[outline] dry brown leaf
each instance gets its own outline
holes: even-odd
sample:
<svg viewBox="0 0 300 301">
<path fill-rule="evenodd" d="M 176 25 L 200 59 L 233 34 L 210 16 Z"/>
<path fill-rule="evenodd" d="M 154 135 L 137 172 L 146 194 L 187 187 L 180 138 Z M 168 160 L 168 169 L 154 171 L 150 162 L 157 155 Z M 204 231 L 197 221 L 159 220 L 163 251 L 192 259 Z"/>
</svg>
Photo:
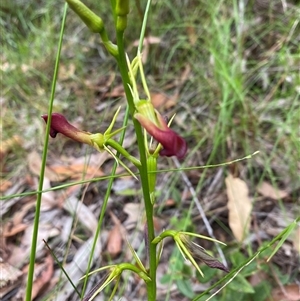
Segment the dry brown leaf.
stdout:
<svg viewBox="0 0 300 301">
<path fill-rule="evenodd" d="M 10 138 L 1 142 L 0 147 L 0 155 L 3 156 L 7 154 L 13 147 L 22 145 L 23 142 L 21 137 L 17 135 L 15 135 Z"/>
<path fill-rule="evenodd" d="M 89 261 L 90 256 L 92 247 L 94 241 L 94 237 L 92 237 L 83 244 L 77 251 L 72 261 L 64 266 L 66 272 L 74 284 L 72 285 L 69 281 L 65 281 L 60 288 L 55 297 L 55 301 L 64 301 L 68 300 L 70 295 L 74 293 L 74 289 L 73 285 L 76 286 L 80 283 L 82 283 L 81 277 L 85 275 Z M 96 262 L 101 262 L 101 257 L 99 260 L 99 254 L 101 253 L 102 247 L 99 238 L 97 242 L 92 262 L 91 261 L 91 266 Z"/>
<path fill-rule="evenodd" d="M 123 240 L 121 231 L 120 226 L 121 225 L 115 225 L 109 232 L 106 250 L 109 255 L 113 258 L 115 258 L 121 252 L 122 248 L 122 244 Z"/>
<path fill-rule="evenodd" d="M 74 63 L 70 63 L 69 65 L 60 64 L 59 71 L 59 79 L 62 80 L 66 80 L 73 77 L 75 73 L 76 69 L 76 65 Z"/>
<path fill-rule="evenodd" d="M 10 254 L 6 261 L 13 266 L 18 266 L 21 264 L 19 263 L 23 263 L 27 262 L 29 254 L 26 254 L 25 255 L 23 246 L 17 246 L 14 244 L 9 242 L 7 245 L 7 249 L 9 250 Z"/>
<path fill-rule="evenodd" d="M 115 98 L 119 97 L 123 97 L 125 95 L 124 90 L 124 89 L 123 85 L 117 85 L 119 86 L 115 86 L 112 91 L 106 93 L 106 97 Z"/>
<path fill-rule="evenodd" d="M 46 285 L 50 282 L 53 274 L 53 259 L 51 255 L 48 255 L 45 259 L 43 263 L 41 264 L 36 265 L 35 270 L 35 277 L 32 289 L 32 300 L 36 298 L 43 290 Z"/>
<path fill-rule="evenodd" d="M 142 62 L 145 64 L 147 60 L 149 51 L 150 49 L 150 45 L 154 44 L 158 44 L 161 43 L 161 38 L 153 36 L 148 36 L 144 38 L 143 43 L 143 51 L 141 55 L 142 57 Z M 139 44 L 139 40 L 136 40 L 132 45 L 133 47 L 137 47 Z"/>
<path fill-rule="evenodd" d="M 56 197 L 56 193 L 53 191 L 47 191 L 42 194 L 42 198 L 41 211 L 47 211 L 58 206 L 58 201 Z M 43 190 L 47 190 L 51 188 L 51 184 L 49 178 L 46 178 L 45 176 L 43 183 Z"/>
<path fill-rule="evenodd" d="M 151 93 L 151 101 L 154 107 L 157 108 L 158 108 L 164 105 L 168 99 L 168 96 L 166 94 L 162 93 Z"/>
<path fill-rule="evenodd" d="M 250 276 L 248 280 L 252 287 L 253 285 L 253 287 L 261 283 L 262 282 L 267 280 L 269 276 L 268 275 L 267 273 L 262 270 L 258 270 L 258 271 Z"/>
<path fill-rule="evenodd" d="M 61 181 L 65 180 L 69 178 L 74 179 L 81 179 L 83 174 L 84 176 L 85 174 L 85 178 L 96 177 L 100 177 L 104 175 L 104 174 L 101 169 L 95 166 L 86 166 L 86 164 L 72 164 L 74 165 L 62 166 L 51 166 L 51 170 L 53 170 L 57 175 L 60 181 Z"/>
<path fill-rule="evenodd" d="M 269 198 L 276 200 L 282 199 L 288 196 L 289 194 L 285 191 L 274 188 L 272 185 L 267 182 L 264 181 L 257 189 L 258 192 L 262 195 Z"/>
<path fill-rule="evenodd" d="M 124 206 L 123 210 L 128 216 L 125 222 L 124 221 L 124 226 L 125 226 L 127 230 L 131 229 L 136 227 L 137 223 L 141 218 L 141 205 L 137 203 L 128 203 Z"/>
<path fill-rule="evenodd" d="M 158 233 L 162 231 L 164 226 L 165 226 L 165 222 L 164 220 L 157 217 L 153 217 L 153 220 L 154 228 L 156 232 L 157 233 Z"/>
<path fill-rule="evenodd" d="M 247 234 L 249 230 L 250 222 L 250 216 L 252 208 L 252 203 L 249 197 L 248 192 L 249 194 L 248 188 L 245 182 L 238 178 L 234 178 L 230 173 L 225 180 L 227 192 L 228 200 L 227 206 L 229 211 L 229 224 L 232 231 L 236 239 L 240 242 L 242 242 L 244 238 Z"/>
<path fill-rule="evenodd" d="M 125 230 L 118 218 L 114 215 L 112 211 L 109 212 L 109 213 L 114 224 L 115 225 L 109 233 L 107 241 L 107 251 L 109 255 L 113 258 L 115 258 L 121 251 L 122 250 L 123 238 L 125 234 Z"/>
<path fill-rule="evenodd" d="M 189 77 L 191 72 L 191 68 L 190 64 L 186 64 L 184 69 L 181 75 L 180 79 L 180 83 L 181 85 L 183 84 L 187 81 Z"/>
<path fill-rule="evenodd" d="M 300 227 L 297 227 L 293 232 L 291 236 L 292 241 L 294 250 L 300 255 Z"/>
<path fill-rule="evenodd" d="M 161 42 L 161 38 L 154 36 L 147 36 L 143 41 L 143 46 L 147 45 L 148 44 L 159 44 Z M 139 40 L 135 40 L 133 43 L 133 46 L 137 47 L 139 44 Z"/>
<path fill-rule="evenodd" d="M 39 154 L 35 151 L 34 151 L 28 154 L 28 165 L 31 172 L 35 175 L 39 176 L 40 174 L 40 173 L 42 162 L 40 154 Z M 59 179 L 57 174 L 48 167 L 46 165 L 45 172 L 45 177 L 52 181 L 58 181 Z"/>
<path fill-rule="evenodd" d="M 0 183 L 0 192 L 4 192 L 9 189 L 12 185 L 12 182 L 8 180 L 4 179 L 1 178 Z"/>
<path fill-rule="evenodd" d="M 198 35 L 196 34 L 195 27 L 193 26 L 188 26 L 186 29 L 187 33 L 190 43 L 192 46 L 195 45 L 196 42 L 198 38 Z"/>
<path fill-rule="evenodd" d="M 43 240 L 47 241 L 50 238 L 58 236 L 60 234 L 60 230 L 56 228 L 53 224 L 49 223 L 43 223 L 41 219 L 41 221 L 39 224 L 39 229 L 38 233 L 37 244 L 36 253 L 38 254 L 43 250 L 45 246 Z M 24 234 L 21 239 L 20 244 L 21 247 L 23 252 L 19 261 L 20 262 L 27 256 L 29 256 L 31 249 L 31 245 L 33 230 L 33 224 L 29 224 L 24 233 Z M 55 210 L 52 211 L 55 212 Z"/>
<path fill-rule="evenodd" d="M 298 286 L 295 282 L 294 284 L 290 284 L 283 287 L 283 289 L 279 288 L 276 288 L 272 290 L 272 297 L 267 299 L 266 301 L 300 301 L 300 291 L 299 284 Z"/>
<path fill-rule="evenodd" d="M 63 208 L 69 212 L 73 215 L 77 215 L 78 216 L 78 220 L 88 229 L 93 233 L 96 231 L 98 223 L 93 211 L 92 212 L 91 208 L 82 203 L 76 196 L 71 196 L 63 203 Z"/>
<path fill-rule="evenodd" d="M 5 224 L 3 231 L 3 237 L 10 237 L 14 236 L 19 233 L 25 230 L 28 226 L 29 225 L 23 224 L 19 224 L 15 225 L 11 222 L 7 222 L 9 223 Z"/>
<path fill-rule="evenodd" d="M 172 108 L 176 106 L 179 95 L 179 90 L 178 90 L 171 96 L 170 96 L 165 103 L 164 108 L 167 109 L 167 110 Z"/>
<path fill-rule="evenodd" d="M 19 270 L 17 269 L 13 266 L 7 263 L 5 263 L 1 261 L 0 264 L 0 298 L 2 298 L 7 294 L 17 287 L 21 284 L 22 278 L 23 273 Z"/>
<path fill-rule="evenodd" d="M 27 199 L 29 200 L 21 206 L 20 207 L 14 214 L 12 218 L 12 221 L 14 225 L 18 225 L 22 223 L 25 217 L 32 209 L 33 212 L 36 205 L 36 200 L 32 197 Z"/>
</svg>

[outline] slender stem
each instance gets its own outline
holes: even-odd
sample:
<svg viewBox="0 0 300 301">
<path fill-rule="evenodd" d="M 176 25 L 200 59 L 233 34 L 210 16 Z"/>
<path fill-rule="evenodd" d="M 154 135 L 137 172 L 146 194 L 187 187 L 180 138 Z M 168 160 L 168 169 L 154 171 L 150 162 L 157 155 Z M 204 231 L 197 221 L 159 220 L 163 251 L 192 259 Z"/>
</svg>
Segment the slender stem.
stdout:
<svg viewBox="0 0 300 301">
<path fill-rule="evenodd" d="M 61 28 L 57 54 L 56 59 L 51 91 L 50 102 L 48 111 L 49 121 L 46 128 L 45 142 L 43 150 L 42 159 L 42 164 L 40 174 L 37 197 L 34 222 L 32 237 L 31 248 L 29 269 L 28 272 L 26 292 L 26 301 L 31 301 L 35 261 L 37 244 L 38 231 L 39 225 L 40 209 L 41 205 L 44 175 L 45 171 L 47 154 L 50 129 L 52 111 L 58 73 L 59 63 L 62 45 L 63 36 L 65 27 L 66 19 L 66 14 L 68 6 L 66 2 L 64 9 Z"/>
<path fill-rule="evenodd" d="M 140 176 L 144 200 L 145 206 L 147 225 L 147 238 L 150 243 L 148 243 L 149 249 L 148 248 L 149 268 L 149 275 L 152 280 L 147 283 L 148 301 L 156 301 L 156 246 L 150 242 L 155 238 L 153 219 L 153 206 L 151 202 L 148 179 L 147 163 L 146 150 L 144 142 L 143 132 L 141 127 L 137 120 L 134 117 L 135 109 L 133 97 L 129 88 L 130 82 L 124 47 L 123 35 L 123 31 L 117 31 L 117 43 L 119 51 L 118 64 L 122 78 L 124 88 L 127 100 L 129 106 L 129 110 L 133 119 L 133 122 L 137 138 L 137 140 L 140 156 L 141 167 L 138 167 L 140 172 Z"/>
<path fill-rule="evenodd" d="M 132 156 L 117 142 L 112 139 L 110 139 L 106 141 L 106 145 L 108 145 L 115 149 L 116 150 L 126 158 L 130 161 L 137 167 L 141 167 L 141 165 L 140 161 L 133 156 Z"/>
<path fill-rule="evenodd" d="M 97 228 L 95 232 L 93 243 L 91 251 L 91 255 L 90 255 L 86 272 L 86 274 L 89 274 L 92 263 L 93 258 L 95 251 L 97 242 L 99 237 L 100 237 L 101 227 L 103 225 L 103 221 L 107 206 L 109 198 L 110 197 L 113 184 L 115 177 L 118 164 L 119 163 L 115 162 L 112 169 L 111 173 L 112 177 L 109 180 L 105 195 L 98 222 Z M 126 128 L 128 121 L 128 117 L 129 113 L 128 111 L 128 107 L 127 105 L 125 116 L 123 123 L 124 130 L 121 133 L 119 140 L 119 145 L 122 146 L 125 136 Z M 85 293 L 87 285 L 88 277 L 85 277 L 83 286 L 82 291 L 82 299 Z M 119 158 L 121 153 L 117 151 L 116 157 Z"/>
</svg>

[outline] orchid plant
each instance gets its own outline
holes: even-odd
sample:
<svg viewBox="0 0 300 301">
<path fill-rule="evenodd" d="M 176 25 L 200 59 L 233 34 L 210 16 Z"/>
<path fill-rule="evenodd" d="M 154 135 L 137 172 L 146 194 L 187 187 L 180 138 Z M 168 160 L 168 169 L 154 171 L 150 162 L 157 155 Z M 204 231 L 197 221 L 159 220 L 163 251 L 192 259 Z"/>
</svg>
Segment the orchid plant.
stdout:
<svg viewBox="0 0 300 301">
<path fill-rule="evenodd" d="M 180 232 L 172 230 L 167 230 L 157 236 L 155 235 L 153 219 L 155 200 L 155 195 L 157 164 L 157 160 L 165 156 L 169 157 L 174 156 L 181 160 L 185 158 L 187 151 L 187 144 L 184 138 L 170 128 L 174 115 L 168 123 L 163 116 L 155 109 L 151 101 L 151 96 L 146 81 L 141 56 L 142 43 L 144 31 L 142 30 L 139 49 L 135 58 L 131 62 L 124 50 L 124 33 L 126 29 L 130 9 L 128 0 L 111 0 L 113 10 L 117 40 L 115 45 L 109 38 L 103 20 L 79 0 L 66 0 L 69 6 L 82 20 L 92 32 L 100 34 L 101 39 L 106 50 L 116 59 L 122 78 L 128 106 L 137 138 L 139 158 L 132 155 L 124 148 L 121 142 L 114 139 L 117 134 L 125 132 L 126 126 L 113 130 L 120 108 L 116 112 L 107 130 L 103 133 L 92 133 L 78 129 L 74 126 L 60 113 L 45 114 L 41 116 L 49 127 L 50 137 L 55 138 L 59 133 L 78 142 L 87 144 L 101 152 L 106 151 L 115 159 L 117 164 L 121 164 L 132 176 L 136 177 L 136 173 L 127 166 L 124 160 L 131 162 L 138 171 L 139 179 L 142 187 L 146 218 L 145 233 L 145 243 L 147 254 L 147 262 L 143 263 L 129 243 L 128 245 L 135 260 L 135 264 L 129 263 L 122 263 L 117 265 L 102 267 L 91 273 L 89 267 L 84 279 L 86 283 L 90 274 L 106 269 L 107 274 L 103 281 L 94 289 L 86 294 L 84 288 L 80 297 L 84 300 L 92 300 L 108 285 L 114 280 L 118 281 L 124 270 L 128 270 L 134 273 L 144 280 L 147 291 L 148 301 L 156 301 L 156 272 L 162 250 L 162 242 L 167 237 L 172 237 L 184 258 L 189 261 L 202 274 L 196 260 L 200 260 L 212 268 L 217 268 L 228 272 L 228 268 L 207 253 L 203 248 L 192 241 L 192 237 L 217 241 L 211 238 L 197 234 L 186 232 Z M 138 75 L 142 81 L 143 93 L 139 93 L 137 82 Z M 109 300 L 111 300 L 117 289 L 116 285 Z M 157 142 L 153 148 L 153 139 Z M 140 94 L 147 95 L 141 99 Z M 146 25 L 146 16 L 143 24 Z"/>
</svg>

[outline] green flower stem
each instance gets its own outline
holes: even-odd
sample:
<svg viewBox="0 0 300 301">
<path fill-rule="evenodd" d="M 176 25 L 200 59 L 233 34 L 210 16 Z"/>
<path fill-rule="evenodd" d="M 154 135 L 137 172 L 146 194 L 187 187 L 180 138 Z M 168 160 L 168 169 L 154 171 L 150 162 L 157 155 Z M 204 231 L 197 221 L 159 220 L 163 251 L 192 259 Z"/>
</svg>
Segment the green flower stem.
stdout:
<svg viewBox="0 0 300 301">
<path fill-rule="evenodd" d="M 118 55 L 118 49 L 116 45 L 112 43 L 109 39 L 103 22 L 101 18 L 88 8 L 85 4 L 78 0 L 66 0 L 66 1 L 70 7 L 81 19 L 92 32 L 101 34 L 100 35 L 104 46 L 110 54 L 117 58 Z"/>
<path fill-rule="evenodd" d="M 103 30 L 99 33 L 104 46 L 109 53 L 116 58 L 118 57 L 118 49 L 117 45 L 113 44 L 109 39 L 106 31 L 104 27 Z"/>
<path fill-rule="evenodd" d="M 95 252 L 97 241 L 100 236 L 101 230 L 102 224 L 103 226 L 103 221 L 107 206 L 109 198 L 110 198 L 112 188 L 115 177 L 118 164 L 116 160 L 113 166 L 106 191 L 104 198 L 103 204 L 100 212 L 100 216 L 99 216 L 97 228 L 94 235 L 93 246 L 92 244 L 91 254 L 89 258 L 87 269 L 87 274 L 89 273 L 92 263 L 93 257 Z M 128 121 L 128 106 L 127 106 L 123 123 L 123 127 L 126 128 Z M 84 296 L 86 289 L 87 285 L 88 277 L 85 277 L 83 286 L 82 291 L 82 297 Z M 119 140 L 119 145 L 122 145 L 124 140 L 125 135 L 125 131 L 122 131 Z M 116 157 L 119 158 L 120 154 L 120 153 L 117 152 Z"/>
<path fill-rule="evenodd" d="M 137 274 L 146 282 L 151 281 L 151 280 L 145 272 L 141 271 L 138 267 L 130 263 L 122 263 L 118 265 L 119 270 L 120 268 L 120 273 L 125 270 L 129 270 Z"/>
<path fill-rule="evenodd" d="M 108 139 L 105 143 L 107 145 L 111 146 L 112 148 L 116 150 L 126 158 L 133 163 L 136 167 L 140 168 L 141 166 L 141 162 L 133 156 L 130 155 L 119 143 L 112 139 Z"/>
<path fill-rule="evenodd" d="M 85 5 L 85 4 L 78 0 L 66 0 L 66 1 L 72 10 L 78 15 L 91 31 L 95 33 L 99 33 L 104 29 L 104 25 L 102 19 L 98 16 Z"/>
<path fill-rule="evenodd" d="M 145 206 L 147 225 L 148 237 L 149 241 L 153 240 L 155 236 L 153 220 L 153 206 L 151 202 L 149 187 L 148 176 L 147 161 L 146 150 L 144 142 L 143 132 L 141 127 L 138 121 L 133 117 L 135 112 L 134 100 L 129 87 L 130 83 L 126 58 L 124 47 L 123 35 L 124 31 L 117 31 L 117 44 L 119 52 L 119 55 L 117 60 L 121 75 L 130 113 L 132 117 L 135 130 L 137 138 L 138 147 L 139 149 L 141 166 L 139 168 L 142 188 Z M 148 301 L 156 301 L 156 244 L 148 244 L 149 246 L 148 252 L 149 264 L 149 275 L 151 279 L 147 284 Z"/>
<path fill-rule="evenodd" d="M 59 64 L 62 46 L 63 36 L 65 28 L 66 22 L 67 8 L 67 4 L 65 4 L 63 13 L 60 33 L 54 71 L 52 83 L 50 100 L 48 112 L 48 116 L 50 116 L 49 122 L 46 128 L 45 140 L 42 157 L 42 162 L 39 181 L 37 196 L 35 213 L 33 229 L 31 245 L 30 260 L 28 274 L 27 279 L 26 290 L 25 301 L 32 301 L 32 294 L 34 273 L 36 254 L 37 244 L 39 225 L 40 211 L 42 199 L 42 193 L 43 189 L 44 177 L 46 167 L 46 163 L 48 147 L 50 129 L 51 119 L 54 97 L 56 89 L 57 78 L 58 76 Z"/>
</svg>

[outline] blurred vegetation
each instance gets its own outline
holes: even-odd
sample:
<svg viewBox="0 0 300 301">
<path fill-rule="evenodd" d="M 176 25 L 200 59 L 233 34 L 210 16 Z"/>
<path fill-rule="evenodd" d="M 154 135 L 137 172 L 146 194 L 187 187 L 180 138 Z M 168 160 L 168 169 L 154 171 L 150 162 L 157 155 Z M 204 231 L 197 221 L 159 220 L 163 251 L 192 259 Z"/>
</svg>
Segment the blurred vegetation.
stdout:
<svg viewBox="0 0 300 301">
<path fill-rule="evenodd" d="M 183 165 L 190 166 L 220 163 L 247 155 L 259 150 L 261 154 L 242 164 L 234 166 L 232 172 L 246 180 L 255 199 L 257 185 L 266 179 L 274 186 L 288 191 L 291 196 L 291 203 L 297 205 L 299 198 L 299 165 L 300 81 L 299 77 L 300 55 L 300 14 L 299 1 L 262 0 L 242 1 L 165 0 L 153 1 L 147 29 L 148 36 L 160 38 L 160 42 L 149 46 L 145 68 L 150 88 L 153 92 L 164 93 L 171 96 L 178 92 L 177 105 L 164 111 L 168 116 L 177 113 L 173 127 L 187 139 L 190 151 Z M 14 177 L 22 168 L 26 154 L 31 149 L 42 149 L 44 128 L 40 115 L 47 112 L 50 91 L 64 2 L 51 0 L 27 1 L 13 1 L 3 0 L 1 4 L 1 71 L 2 139 L 5 140 L 14 135 L 20 135 L 25 141 L 24 148 L 17 148 L 6 159 L 6 169 L 2 176 Z M 101 46 L 100 38 L 90 33 L 71 10 L 67 19 L 54 111 L 64 112 L 71 120 L 83 119 L 83 128 L 92 130 L 104 127 L 106 111 L 97 110 L 103 100 L 100 92 L 101 84 L 113 74 L 114 80 L 108 90 L 121 83 L 114 61 Z M 145 1 L 131 1 L 132 8 L 126 34 L 128 53 L 132 59 L 137 50 L 133 45 L 139 36 Z M 183 186 L 178 173 L 174 173 L 160 185 L 162 199 L 180 199 L 179 189 Z M 87 1 L 85 3 L 104 19 L 111 40 L 114 36 L 109 1 Z M 210 182 L 214 179 L 216 170 L 210 169 L 202 172 L 198 182 L 193 183 L 198 194 L 205 197 Z M 179 204 L 179 217 L 184 216 L 187 209 L 183 204 Z M 226 222 L 221 219 L 218 223 L 228 232 Z M 180 84 L 185 70 L 189 70 L 188 77 Z M 63 145 L 56 141 L 59 152 L 64 153 Z M 233 249 L 237 256 L 243 256 L 238 249 Z M 120 99 L 111 99 L 112 105 Z M 168 167 L 173 167 L 171 161 L 167 161 Z M 222 183 L 217 189 L 222 190 Z"/>
</svg>

